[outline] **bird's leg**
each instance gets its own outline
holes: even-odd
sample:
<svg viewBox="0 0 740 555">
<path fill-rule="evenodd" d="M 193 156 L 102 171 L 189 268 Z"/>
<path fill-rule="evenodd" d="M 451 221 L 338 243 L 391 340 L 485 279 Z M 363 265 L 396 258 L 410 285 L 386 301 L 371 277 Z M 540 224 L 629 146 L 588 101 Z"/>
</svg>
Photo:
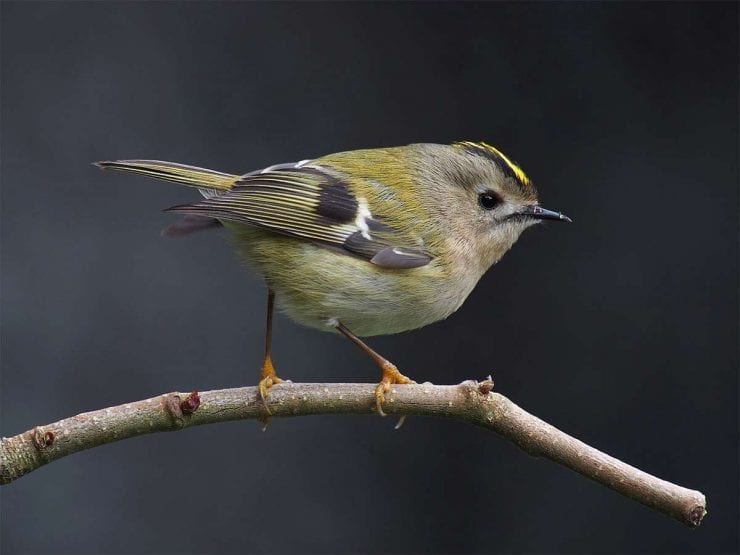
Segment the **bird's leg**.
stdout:
<svg viewBox="0 0 740 555">
<path fill-rule="evenodd" d="M 381 380 L 375 388 L 376 405 L 378 414 L 382 416 L 387 416 L 382 409 L 382 404 L 385 400 L 385 393 L 391 390 L 391 385 L 396 384 L 412 384 L 417 383 L 399 372 L 396 366 L 372 349 L 340 322 L 337 321 L 335 325 L 336 329 L 350 340 L 370 357 L 381 368 L 382 374 Z"/>
<path fill-rule="evenodd" d="M 270 412 L 266 402 L 266 398 L 269 388 L 276 384 L 282 383 L 284 381 L 278 377 L 272 364 L 271 355 L 272 320 L 275 295 L 272 289 L 268 289 L 267 314 L 266 325 L 265 348 L 265 354 L 263 364 L 261 370 L 261 378 L 258 384 L 259 393 L 266 411 L 269 416 Z"/>
</svg>

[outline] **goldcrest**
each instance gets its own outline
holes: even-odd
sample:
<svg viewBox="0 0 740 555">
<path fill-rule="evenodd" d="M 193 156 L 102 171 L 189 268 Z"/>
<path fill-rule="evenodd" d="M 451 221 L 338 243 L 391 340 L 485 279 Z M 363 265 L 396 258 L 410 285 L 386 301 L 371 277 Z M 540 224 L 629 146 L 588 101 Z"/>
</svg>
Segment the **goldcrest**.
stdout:
<svg viewBox="0 0 740 555">
<path fill-rule="evenodd" d="M 536 189 L 525 173 L 499 150 L 485 143 L 459 142 L 451 145 L 423 144 L 343 152 L 294 163 L 283 163 L 241 175 L 156 160 L 128 160 L 97 162 L 100 168 L 126 171 L 197 187 L 205 198 L 199 202 L 169 208 L 185 217 L 162 232 L 167 235 L 181 235 L 221 225 L 230 231 L 239 256 L 265 278 L 268 290 L 268 316 L 265 357 L 259 384 L 263 402 L 270 386 L 282 382 L 273 369 L 270 346 L 273 300 L 294 321 L 319 330 L 341 332 L 368 353 L 382 369 L 382 378 L 375 391 L 378 412 L 383 415 L 382 404 L 391 384 L 413 383 L 394 366 L 358 338 L 393 333 L 419 328 L 448 317 L 459 308 L 484 273 L 503 256 L 525 229 L 543 220 L 570 222 L 564 214 L 539 207 Z"/>
</svg>

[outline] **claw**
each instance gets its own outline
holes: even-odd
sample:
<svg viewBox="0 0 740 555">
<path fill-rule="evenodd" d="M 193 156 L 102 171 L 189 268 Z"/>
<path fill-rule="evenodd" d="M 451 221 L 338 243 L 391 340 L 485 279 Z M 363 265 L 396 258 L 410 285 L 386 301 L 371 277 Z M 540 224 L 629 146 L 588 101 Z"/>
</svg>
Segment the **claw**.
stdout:
<svg viewBox="0 0 740 555">
<path fill-rule="evenodd" d="M 402 374 L 398 371 L 397 367 L 372 349 L 340 322 L 336 319 L 333 323 L 337 330 L 344 335 L 369 356 L 382 369 L 382 376 L 381 380 L 375 388 L 374 393 L 376 400 L 376 409 L 379 415 L 386 416 L 386 413 L 382 410 L 382 405 L 385 401 L 385 393 L 391 390 L 391 385 L 396 384 L 414 384 L 415 382 Z M 399 426 L 403 423 L 400 421 Z"/>
<path fill-rule="evenodd" d="M 392 384 L 414 384 L 417 383 L 399 372 L 396 366 L 386 360 L 382 365 L 382 377 L 375 389 L 376 407 L 377 411 L 380 416 L 386 416 L 386 413 L 382 410 L 382 405 L 385 401 L 385 393 L 389 392 Z"/>
<path fill-rule="evenodd" d="M 272 414 L 268 407 L 266 399 L 268 394 L 268 390 L 274 385 L 279 384 L 285 381 L 278 377 L 272 364 L 271 358 L 268 355 L 264 360 L 261 372 L 262 377 L 258 384 L 258 388 L 265 411 L 268 416 Z"/>
</svg>

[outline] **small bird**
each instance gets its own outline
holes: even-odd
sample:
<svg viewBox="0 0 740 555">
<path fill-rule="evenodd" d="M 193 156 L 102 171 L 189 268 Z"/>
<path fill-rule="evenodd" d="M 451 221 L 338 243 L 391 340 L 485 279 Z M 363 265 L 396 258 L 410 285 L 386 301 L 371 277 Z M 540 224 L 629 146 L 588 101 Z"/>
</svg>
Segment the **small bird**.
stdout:
<svg viewBox="0 0 740 555">
<path fill-rule="evenodd" d="M 483 142 L 460 141 L 451 145 L 423 144 L 342 152 L 293 163 L 284 163 L 239 175 L 157 160 L 97 161 L 99 168 L 127 171 L 195 187 L 206 197 L 202 201 L 168 208 L 184 217 L 163 231 L 165 235 L 176 236 L 222 225 L 232 233 L 234 246 L 242 259 L 264 277 L 268 290 L 265 352 L 258 388 L 268 415 L 266 400 L 269 388 L 282 382 L 274 369 L 271 353 L 272 315 L 275 301 L 292 320 L 309 327 L 343 334 L 370 356 L 383 372 L 375 391 L 377 413 L 384 415 L 382 405 L 392 384 L 414 383 L 391 363 L 364 343 L 359 337 L 392 334 L 419 328 L 448 317 L 459 308 L 485 272 L 503 256 L 526 228 L 543 220 L 571 222 L 564 214 L 539 207 L 536 189 L 525 173 L 499 150 Z"/>
</svg>

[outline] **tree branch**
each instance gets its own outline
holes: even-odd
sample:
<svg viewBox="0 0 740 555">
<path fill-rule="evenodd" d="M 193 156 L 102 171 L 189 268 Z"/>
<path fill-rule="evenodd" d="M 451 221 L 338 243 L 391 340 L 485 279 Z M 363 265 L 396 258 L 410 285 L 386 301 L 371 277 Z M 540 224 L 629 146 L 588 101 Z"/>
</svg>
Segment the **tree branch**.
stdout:
<svg viewBox="0 0 740 555">
<path fill-rule="evenodd" d="M 691 527 L 698 526 L 706 513 L 705 497 L 701 492 L 684 488 L 653 476 L 601 452 L 566 434 L 520 408 L 506 397 L 492 391 L 493 384 L 489 379 L 482 382 L 468 381 L 456 386 L 444 386 L 427 384 L 394 386 L 386 398 L 384 409 L 388 414 L 448 417 L 489 429 L 508 439 L 531 455 L 546 457 L 645 505 L 663 513 Z M 233 420 L 265 418 L 265 411 L 255 386 L 198 393 L 169 393 L 148 399 L 85 413 L 34 429 L 10 438 L 3 438 L 0 447 L 0 484 L 7 484 L 47 463 L 85 449 L 135 436 L 162 431 L 175 431 L 186 427 Z M 322 414 L 369 414 L 375 412 L 374 384 L 308 384 L 286 383 L 271 388 L 268 400 L 270 411 L 276 417 Z"/>
</svg>

